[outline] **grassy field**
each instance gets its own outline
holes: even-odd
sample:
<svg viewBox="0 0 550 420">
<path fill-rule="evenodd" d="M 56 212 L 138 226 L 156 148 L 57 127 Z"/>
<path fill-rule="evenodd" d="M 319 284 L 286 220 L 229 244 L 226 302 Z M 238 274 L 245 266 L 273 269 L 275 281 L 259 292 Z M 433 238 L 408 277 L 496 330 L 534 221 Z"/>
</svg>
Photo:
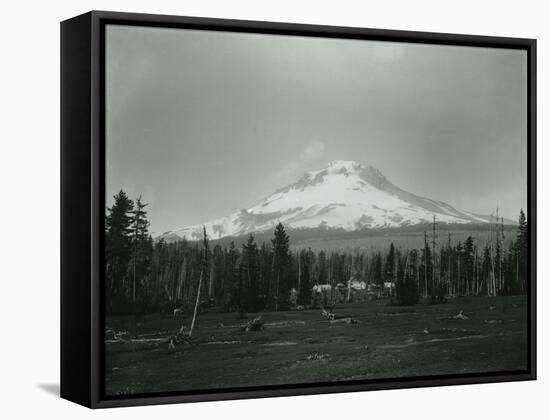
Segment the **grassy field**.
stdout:
<svg viewBox="0 0 550 420">
<path fill-rule="evenodd" d="M 107 327 L 125 334 L 106 341 L 106 391 L 108 395 L 165 391 L 201 390 L 216 388 L 415 376 L 515 370 L 525 369 L 527 365 L 527 306 L 525 297 L 470 297 L 455 299 L 446 304 L 434 305 L 419 304 L 411 307 L 390 306 L 384 301 L 338 305 L 335 309 L 337 319 L 332 322 L 324 320 L 318 310 L 270 313 L 261 314 L 266 323 L 263 331 L 253 332 L 240 331 L 238 327 L 247 321 L 237 320 L 236 314 L 203 313 L 199 315 L 191 344 L 181 344 L 169 352 L 167 340 L 182 324 L 189 325 L 190 318 L 153 315 L 136 320 L 132 317 L 115 317 L 107 320 Z M 357 325 L 346 322 L 347 316 L 358 320 Z M 461 311 L 468 319 L 452 318 Z"/>
</svg>

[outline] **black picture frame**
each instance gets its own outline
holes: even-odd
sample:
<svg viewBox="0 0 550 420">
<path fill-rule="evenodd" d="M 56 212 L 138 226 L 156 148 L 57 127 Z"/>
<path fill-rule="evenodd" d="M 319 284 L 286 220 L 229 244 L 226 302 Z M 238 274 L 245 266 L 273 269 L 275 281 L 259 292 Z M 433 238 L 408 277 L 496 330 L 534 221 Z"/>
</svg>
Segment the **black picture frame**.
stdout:
<svg viewBox="0 0 550 420">
<path fill-rule="evenodd" d="M 92 11 L 61 23 L 61 397 L 91 408 L 96 408 L 282 396 L 483 383 L 532 380 L 536 378 L 536 39 L 526 39 L 310 25 L 110 12 Z M 528 287 L 528 369 L 524 371 L 481 374 L 468 374 L 376 380 L 367 380 L 299 385 L 254 387 L 205 391 L 105 397 L 104 392 L 103 317 L 102 280 L 105 195 L 105 120 L 104 29 L 107 24 L 203 29 L 217 31 L 294 35 L 348 39 L 396 41 L 400 42 L 487 47 L 526 50 L 528 63 L 527 109 L 528 117 L 527 131 L 529 248 Z"/>
</svg>

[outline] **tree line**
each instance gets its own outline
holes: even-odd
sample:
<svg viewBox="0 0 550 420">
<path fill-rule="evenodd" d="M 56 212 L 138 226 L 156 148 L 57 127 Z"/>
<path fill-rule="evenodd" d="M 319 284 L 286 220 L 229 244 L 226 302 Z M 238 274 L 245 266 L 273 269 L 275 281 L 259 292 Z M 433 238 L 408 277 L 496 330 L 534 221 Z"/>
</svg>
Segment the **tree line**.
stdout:
<svg viewBox="0 0 550 420">
<path fill-rule="evenodd" d="M 258 244 L 252 234 L 240 248 L 232 242 L 227 247 L 219 244 L 211 245 L 204 231 L 203 241 L 191 242 L 184 239 L 176 242 L 154 241 L 149 233 L 146 205 L 140 197 L 132 201 L 122 189 L 114 198 L 114 204 L 107 210 L 105 228 L 105 271 L 106 309 L 108 314 L 134 314 L 152 312 L 170 312 L 177 308 L 191 313 L 197 301 L 203 307 L 212 307 L 224 311 L 252 312 L 289 310 L 292 305 L 309 306 L 314 300 L 313 286 L 323 284 L 350 289 L 351 282 L 360 282 L 382 289 L 389 286 L 390 293 L 397 303 L 404 305 L 413 304 L 424 298 L 434 303 L 442 302 L 451 296 L 476 295 L 494 296 L 526 293 L 527 277 L 527 222 L 523 209 L 520 213 L 517 235 L 513 238 L 504 239 L 503 229 L 495 225 L 494 236 L 479 249 L 472 235 L 453 246 L 450 234 L 444 244 L 435 242 L 435 224 L 432 238 L 426 233 L 423 247 L 419 249 L 400 249 L 391 244 L 388 250 L 369 251 L 359 250 L 332 251 L 290 250 L 288 234 L 281 222 L 276 226 L 271 241 Z"/>
</svg>

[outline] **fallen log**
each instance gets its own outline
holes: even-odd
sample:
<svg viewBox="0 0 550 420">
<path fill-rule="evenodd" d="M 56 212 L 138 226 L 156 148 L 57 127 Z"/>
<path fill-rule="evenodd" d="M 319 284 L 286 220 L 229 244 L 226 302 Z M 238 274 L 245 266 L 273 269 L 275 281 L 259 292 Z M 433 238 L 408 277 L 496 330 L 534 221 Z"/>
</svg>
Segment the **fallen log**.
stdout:
<svg viewBox="0 0 550 420">
<path fill-rule="evenodd" d="M 330 310 L 322 309 L 321 315 L 327 319 L 327 320 L 332 321 L 335 319 L 335 314 Z"/>
<path fill-rule="evenodd" d="M 240 327 L 240 330 L 243 331 L 249 332 L 250 331 L 259 331 L 263 330 L 264 322 L 262 321 L 262 317 L 261 315 L 253 319 L 246 324 Z"/>
<path fill-rule="evenodd" d="M 340 323 L 346 323 L 352 325 L 356 325 L 361 323 L 362 322 L 358 320 L 351 317 L 343 317 L 339 318 L 327 319 L 318 322 L 323 323 L 327 323 L 331 324 Z"/>
<path fill-rule="evenodd" d="M 454 319 L 467 320 L 470 318 L 462 313 L 464 312 L 461 310 L 458 314 L 453 317 Z"/>
</svg>

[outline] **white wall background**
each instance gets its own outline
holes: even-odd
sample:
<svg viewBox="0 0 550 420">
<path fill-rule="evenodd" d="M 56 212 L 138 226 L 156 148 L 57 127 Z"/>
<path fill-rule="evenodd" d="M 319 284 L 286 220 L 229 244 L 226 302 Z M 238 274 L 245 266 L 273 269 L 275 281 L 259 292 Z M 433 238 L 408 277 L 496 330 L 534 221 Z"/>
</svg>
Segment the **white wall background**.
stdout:
<svg viewBox="0 0 550 420">
<path fill-rule="evenodd" d="M 364 1 L 216 0 L 50 1 L 12 1 L 2 3 L 0 102 L 2 109 L 0 144 L 0 219 L 3 236 L 0 246 L 0 417 L 7 419 L 47 417 L 64 419 L 105 418 L 196 418 L 207 419 L 250 418 L 273 419 L 306 417 L 324 419 L 351 417 L 428 419 L 435 418 L 455 419 L 480 418 L 516 419 L 529 416 L 544 417 L 550 388 L 548 353 L 548 285 L 549 266 L 545 260 L 550 249 L 544 237 L 550 234 L 549 223 L 545 216 L 550 210 L 549 200 L 543 188 L 550 177 L 548 141 L 549 87 L 546 75 L 550 74 L 550 35 L 549 14 L 543 1 L 490 1 L 468 0 L 448 2 L 439 0 Z M 538 156 L 539 314 L 539 381 L 531 382 L 283 398 L 91 411 L 57 398 L 59 378 L 59 32 L 59 21 L 92 9 L 217 17 L 380 28 L 538 38 Z"/>
</svg>

